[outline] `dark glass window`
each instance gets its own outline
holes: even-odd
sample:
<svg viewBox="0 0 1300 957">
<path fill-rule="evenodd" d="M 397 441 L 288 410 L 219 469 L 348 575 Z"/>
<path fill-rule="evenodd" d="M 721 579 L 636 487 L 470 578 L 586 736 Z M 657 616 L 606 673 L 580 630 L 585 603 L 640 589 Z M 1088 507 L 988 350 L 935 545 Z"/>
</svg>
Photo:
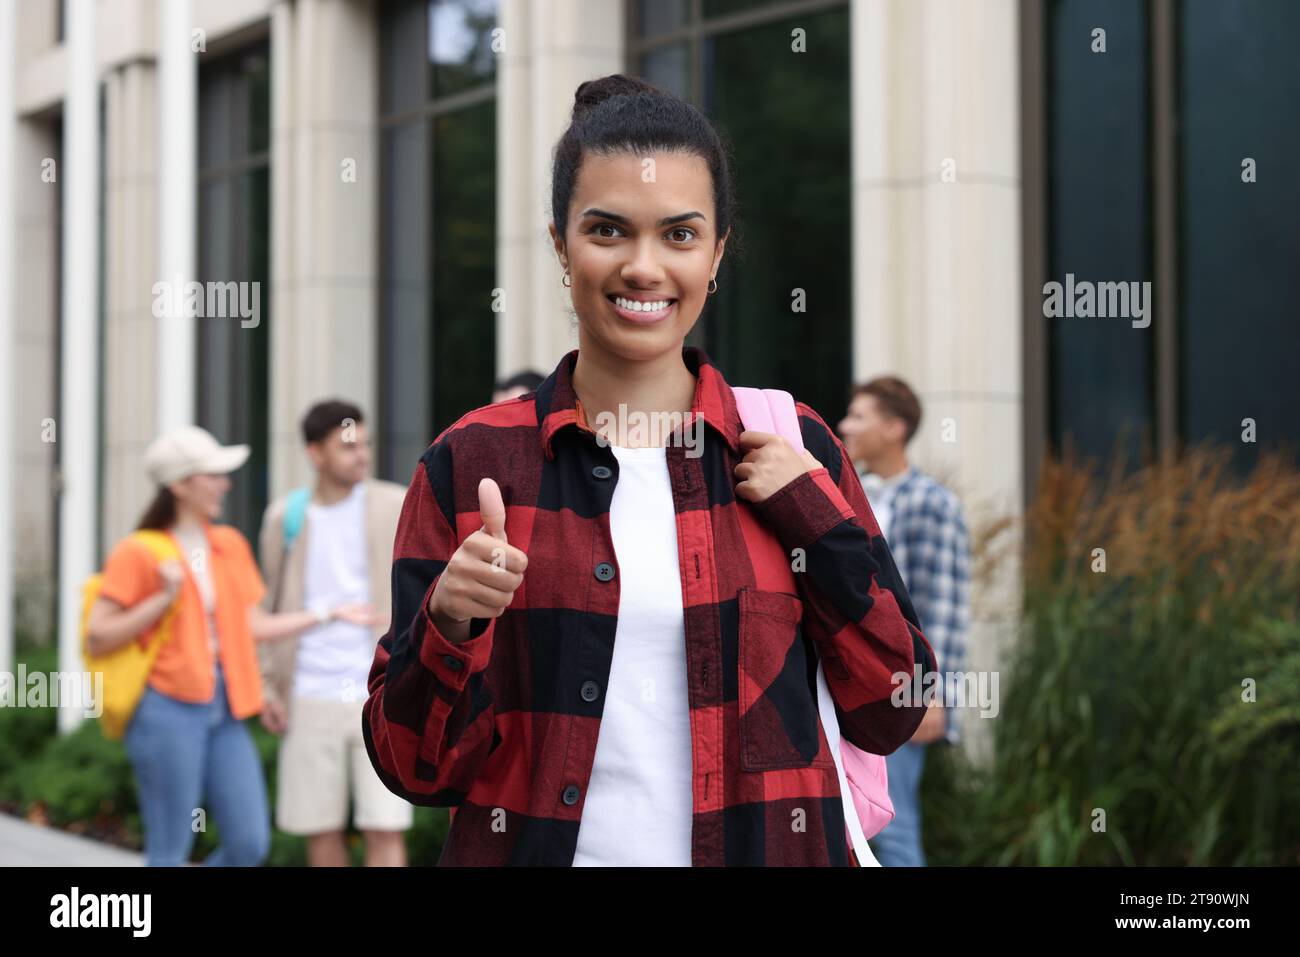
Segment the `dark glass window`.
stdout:
<svg viewBox="0 0 1300 957">
<path fill-rule="evenodd" d="M 490 402 L 495 370 L 495 314 L 491 307 L 495 283 L 496 163 L 494 54 L 490 51 L 497 10 L 496 0 L 406 0 L 381 7 L 382 213 L 379 473 L 403 484 L 435 435 L 467 411 Z"/>
<path fill-rule="evenodd" d="M 1127 0 L 1058 0 L 1051 8 L 1049 23 L 1049 155 L 1048 160 L 1049 280 L 1065 284 L 1070 273 L 1076 282 L 1141 282 L 1153 279 L 1149 227 L 1151 211 L 1149 124 L 1148 25 L 1145 5 Z M 1144 435 L 1153 441 L 1153 326 L 1137 329 L 1125 318 L 1042 318 L 1048 324 L 1051 439 L 1058 450 L 1067 442 L 1084 455 L 1105 459 L 1120 446 L 1133 460 Z M 1106 52 L 1092 52 L 1093 29 L 1106 29 Z"/>
<path fill-rule="evenodd" d="M 428 3 L 411 0 L 391 1 L 381 6 L 380 36 L 381 50 L 380 62 L 380 94 L 383 113 L 391 115 L 419 108 L 427 101 L 432 83 L 428 46 Z"/>
<path fill-rule="evenodd" d="M 382 221 L 383 235 L 379 393 L 381 405 L 380 434 L 377 438 L 380 475 L 402 482 L 401 472 L 410 472 L 423 451 L 437 434 L 433 421 L 432 231 L 432 146 L 429 125 L 424 119 L 384 129 L 382 140 Z"/>
<path fill-rule="evenodd" d="M 433 100 L 477 88 L 495 82 L 495 60 L 492 31 L 497 27 L 498 0 L 390 0 L 381 6 L 380 32 L 382 53 L 380 68 L 381 99 L 386 116 L 420 109 Z"/>
<path fill-rule="evenodd" d="M 1300 128 L 1294 118 L 1300 99 L 1300 74 L 1293 45 L 1300 34 L 1300 4 L 1283 0 L 1256 0 L 1248 4 L 1186 0 L 1179 9 L 1180 195 L 1181 415 L 1186 440 L 1214 439 L 1235 448 L 1241 466 L 1253 461 L 1259 448 L 1287 442 L 1293 452 L 1300 444 L 1300 421 L 1294 413 L 1300 391 L 1300 329 L 1295 305 L 1300 299 L 1300 189 L 1295 176 L 1296 157 L 1300 154 Z M 1255 419 L 1258 445 L 1241 443 L 1242 419 Z M 1255 163 L 1255 183 L 1243 183 L 1243 160 Z"/>
<path fill-rule="evenodd" d="M 832 422 L 842 416 L 851 377 L 851 236 L 849 58 L 849 9 L 847 5 L 774 19 L 736 30 L 715 30 L 707 19 L 690 25 L 691 41 L 655 46 L 649 36 L 635 50 L 639 75 L 697 102 L 731 141 L 745 246 L 743 259 L 726 251 L 717 293 L 712 296 L 691 339 L 702 345 L 733 384 L 787 389 Z M 791 32 L 796 26 L 806 30 L 808 53 L 791 52 Z M 708 4 L 705 12 L 764 6 L 756 3 Z M 691 44 L 697 44 L 701 76 L 690 75 Z M 802 291 L 803 312 L 792 311 L 797 289 Z"/>
<path fill-rule="evenodd" d="M 198 281 L 258 284 L 259 323 L 246 327 L 237 314 L 230 318 L 208 317 L 197 319 L 198 422 L 224 444 L 247 443 L 252 448 L 248 463 L 231 475 L 233 485 L 226 499 L 223 520 L 239 528 L 254 546 L 268 493 L 268 435 L 270 324 L 269 247 L 270 228 L 269 131 L 270 89 L 269 50 L 264 44 L 201 66 L 199 80 Z"/>
<path fill-rule="evenodd" d="M 659 47 L 652 50 L 642 58 L 641 73 L 646 80 L 684 99 L 689 99 L 691 95 L 692 78 L 690 73 L 689 46 L 684 42 Z"/>
<path fill-rule="evenodd" d="M 640 35 L 647 37 L 657 36 L 683 27 L 687 22 L 689 7 L 689 0 L 639 0 L 636 4 L 636 22 Z"/>
<path fill-rule="evenodd" d="M 746 12 L 778 2 L 778 0 L 703 0 L 703 13 L 706 18 L 728 15 Z"/>
<path fill-rule="evenodd" d="M 107 208 L 107 155 L 108 139 L 107 116 L 107 91 L 102 81 L 99 85 L 98 108 L 98 136 L 99 142 L 97 194 L 98 198 L 97 219 L 98 281 L 96 318 L 97 334 L 97 413 L 96 434 L 98 438 L 95 469 L 96 501 L 104 503 L 106 430 L 107 344 Z M 106 556 L 104 536 L 104 511 L 101 507 L 96 512 L 94 546 L 96 557 Z"/>
</svg>

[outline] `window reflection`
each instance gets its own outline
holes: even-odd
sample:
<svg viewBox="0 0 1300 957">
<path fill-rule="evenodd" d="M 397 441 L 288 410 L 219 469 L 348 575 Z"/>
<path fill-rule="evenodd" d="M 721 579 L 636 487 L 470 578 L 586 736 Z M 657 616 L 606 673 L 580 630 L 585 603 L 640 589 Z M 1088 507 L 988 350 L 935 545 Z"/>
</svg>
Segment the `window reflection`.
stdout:
<svg viewBox="0 0 1300 957">
<path fill-rule="evenodd" d="M 1278 122 L 1280 117 L 1293 116 L 1300 97 L 1300 72 L 1294 54 L 1294 37 L 1300 34 L 1300 5 L 1284 0 L 1260 0 L 1249 5 L 1196 1 L 1182 4 L 1179 37 L 1182 65 L 1180 83 L 1181 217 L 1182 406 L 1184 435 L 1191 442 L 1212 438 L 1235 448 L 1240 466 L 1253 462 L 1260 447 L 1289 441 L 1292 450 L 1300 449 L 1300 420 L 1293 414 L 1300 391 L 1300 330 L 1295 303 L 1300 300 L 1300 239 L 1294 224 L 1300 220 L 1300 190 L 1291 171 L 1300 152 L 1300 134 L 1294 121 Z M 1240 441 L 1245 417 L 1257 421 L 1258 446 Z M 1253 182 L 1243 182 L 1245 160 L 1254 161 Z"/>
<path fill-rule="evenodd" d="M 1144 5 L 1122 0 L 1064 0 L 1053 7 L 1049 27 L 1051 100 L 1049 106 L 1049 279 L 1064 284 L 1071 273 L 1077 282 L 1127 282 L 1151 280 L 1149 144 L 1148 20 Z M 1143 437 L 1153 442 L 1153 381 L 1154 327 L 1136 328 L 1125 318 L 1045 318 L 1050 352 L 1050 414 L 1052 442 L 1060 450 L 1068 442 L 1078 453 L 1102 461 L 1121 451 L 1131 465 L 1137 462 Z M 1089 38 L 1097 22 L 1106 22 L 1108 47 L 1105 55 L 1093 54 Z"/>
<path fill-rule="evenodd" d="M 649 37 L 670 32 L 683 26 L 687 22 L 688 8 L 688 0 L 640 0 L 637 4 L 637 22 L 641 35 Z"/>
<path fill-rule="evenodd" d="M 435 65 L 435 87 L 432 95 L 445 95 L 492 78 L 495 73 L 495 54 L 492 49 L 491 31 L 497 26 L 497 1 L 493 0 L 433 0 L 429 5 L 427 37 L 429 62 Z"/>
<path fill-rule="evenodd" d="M 736 30 L 703 32 L 696 23 L 693 40 L 646 49 L 638 61 L 642 77 L 691 100 L 690 43 L 700 44 L 702 107 L 730 141 L 745 247 L 743 260 L 729 246 L 718 284 L 690 341 L 702 345 L 731 382 L 787 389 L 832 421 L 841 416 L 851 377 L 851 233 L 849 67 L 849 13 L 847 4 Z M 791 53 L 789 32 L 796 26 L 806 29 L 809 48 L 818 50 L 816 58 Z"/>
<path fill-rule="evenodd" d="M 684 99 L 690 99 L 691 89 L 689 70 L 689 47 L 685 42 L 657 48 L 646 54 L 642 61 L 642 75 L 648 81 Z"/>
<path fill-rule="evenodd" d="M 379 474 L 405 483 L 416 461 L 437 434 L 466 411 L 489 402 L 495 369 L 495 314 L 490 310 L 495 277 L 495 55 L 491 48 L 497 8 L 495 0 L 420 0 L 381 7 L 381 150 L 382 154 Z"/>
<path fill-rule="evenodd" d="M 199 81 L 198 281 L 259 283 L 259 324 L 245 327 L 239 318 L 203 318 L 197 321 L 197 421 L 225 444 L 248 443 L 251 449 L 248 464 L 232 475 L 232 487 L 225 500 L 223 519 L 238 527 L 253 544 L 269 492 L 268 428 L 271 298 L 269 282 L 270 204 L 269 143 L 270 80 L 269 53 L 264 45 L 201 66 Z"/>
</svg>

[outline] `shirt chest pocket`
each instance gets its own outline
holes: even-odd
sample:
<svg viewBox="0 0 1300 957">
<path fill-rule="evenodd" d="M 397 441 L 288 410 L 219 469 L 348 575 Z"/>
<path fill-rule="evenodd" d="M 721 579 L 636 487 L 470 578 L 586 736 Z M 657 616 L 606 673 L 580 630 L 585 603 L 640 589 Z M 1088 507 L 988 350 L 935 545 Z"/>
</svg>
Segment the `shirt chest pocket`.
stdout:
<svg viewBox="0 0 1300 957">
<path fill-rule="evenodd" d="M 820 723 L 806 646 L 801 632 L 802 602 L 792 595 L 743 587 L 738 594 L 739 616 L 739 676 L 738 691 L 741 762 L 744 770 L 755 771 L 810 767 L 835 767 Z"/>
</svg>

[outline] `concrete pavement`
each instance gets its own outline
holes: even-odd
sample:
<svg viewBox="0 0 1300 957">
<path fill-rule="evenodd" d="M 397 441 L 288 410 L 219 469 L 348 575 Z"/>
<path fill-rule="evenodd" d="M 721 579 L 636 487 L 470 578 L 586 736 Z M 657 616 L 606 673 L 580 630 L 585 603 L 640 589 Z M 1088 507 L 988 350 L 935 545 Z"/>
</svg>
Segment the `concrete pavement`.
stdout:
<svg viewBox="0 0 1300 957">
<path fill-rule="evenodd" d="M 91 867 L 114 866 L 144 866 L 143 855 L 53 828 L 37 826 L 12 816 L 0 814 L 0 866 L 72 866 Z"/>
</svg>

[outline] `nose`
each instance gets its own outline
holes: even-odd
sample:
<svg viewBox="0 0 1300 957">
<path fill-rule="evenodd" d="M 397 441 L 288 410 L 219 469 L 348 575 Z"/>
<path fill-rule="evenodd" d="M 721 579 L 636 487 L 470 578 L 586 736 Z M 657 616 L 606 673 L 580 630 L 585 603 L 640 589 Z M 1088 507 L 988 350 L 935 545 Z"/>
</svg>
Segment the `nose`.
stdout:
<svg viewBox="0 0 1300 957">
<path fill-rule="evenodd" d="M 636 242 L 632 258 L 621 269 L 621 278 L 630 285 L 638 287 L 651 287 L 660 283 L 664 277 L 664 270 L 658 258 L 657 238 L 651 235 L 645 235 Z"/>
</svg>

